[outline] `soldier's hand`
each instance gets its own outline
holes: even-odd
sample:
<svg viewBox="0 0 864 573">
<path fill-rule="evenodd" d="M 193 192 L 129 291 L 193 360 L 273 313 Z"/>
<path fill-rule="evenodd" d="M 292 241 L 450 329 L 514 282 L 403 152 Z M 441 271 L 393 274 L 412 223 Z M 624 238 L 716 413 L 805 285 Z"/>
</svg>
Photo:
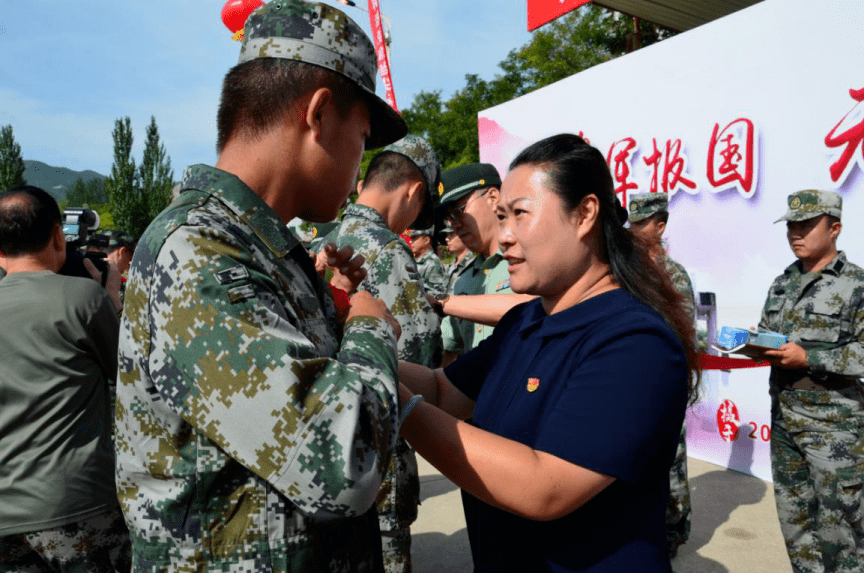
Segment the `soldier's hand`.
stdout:
<svg viewBox="0 0 864 573">
<path fill-rule="evenodd" d="M 793 342 L 788 342 L 777 349 L 767 350 L 764 353 L 764 359 L 768 360 L 773 366 L 789 369 L 799 369 L 808 367 L 806 352 L 801 346 Z"/>
<path fill-rule="evenodd" d="M 365 260 L 362 255 L 354 256 L 353 248 L 347 245 L 338 250 L 334 243 L 327 243 L 319 255 L 318 260 L 323 258 L 324 264 L 334 272 L 330 284 L 345 291 L 350 294 L 354 292 L 359 284 L 365 279 L 367 274 L 363 266 Z"/>
<path fill-rule="evenodd" d="M 401 329 L 398 323 L 389 310 L 385 303 L 379 299 L 372 296 L 366 291 L 359 291 L 351 297 L 351 306 L 346 317 L 346 321 L 357 316 L 368 316 L 383 319 L 394 328 L 398 339 L 401 335 Z"/>
</svg>

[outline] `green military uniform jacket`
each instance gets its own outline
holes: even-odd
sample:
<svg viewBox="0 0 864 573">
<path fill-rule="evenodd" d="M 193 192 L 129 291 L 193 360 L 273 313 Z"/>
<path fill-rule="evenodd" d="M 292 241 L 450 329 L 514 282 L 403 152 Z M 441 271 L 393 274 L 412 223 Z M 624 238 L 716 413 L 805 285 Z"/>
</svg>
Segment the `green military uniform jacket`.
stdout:
<svg viewBox="0 0 864 573">
<path fill-rule="evenodd" d="M 337 339 L 333 300 L 304 249 L 272 209 L 234 175 L 201 164 L 188 169 L 179 198 L 156 218 L 142 237 L 132 263 L 120 336 L 116 447 L 118 495 L 130 529 L 135 570 L 262 571 L 371 571 L 380 568 L 380 547 L 373 504 L 398 432 L 396 334 L 384 320 L 360 316 L 345 323 L 342 339 Z"/>
<path fill-rule="evenodd" d="M 345 209 L 340 226 L 327 236 L 341 248 L 350 244 L 355 253 L 363 256 L 367 276 L 358 287 L 383 301 L 399 324 L 402 331 L 397 347 L 399 359 L 433 368 L 441 363 L 441 340 L 438 317 L 426 298 L 426 292 L 414 258 L 407 244 L 388 228 L 382 216 L 374 209 L 365 205 L 351 204 Z M 415 454 L 401 437 L 378 499 L 381 529 L 389 531 L 407 527 L 416 520 L 419 501 L 419 480 Z"/>
<path fill-rule="evenodd" d="M 501 253 L 497 252 L 487 259 L 479 255 L 475 257 L 467 268 L 459 277 L 455 284 L 453 291 L 453 295 L 499 294 L 512 293 L 507 261 L 503 257 Z M 444 349 L 449 352 L 458 352 L 465 353 L 476 347 L 483 340 L 492 334 L 494 327 L 452 317 L 447 317 L 442 326 L 442 333 Z"/>
<path fill-rule="evenodd" d="M 758 327 L 787 335 L 789 341 L 797 343 L 805 349 L 810 372 L 817 376 L 827 373 L 859 377 L 864 376 L 864 270 L 848 261 L 842 251 L 819 272 L 805 273 L 799 260 L 792 264 L 771 284 Z M 777 378 L 772 367 L 772 383 Z"/>
<path fill-rule="evenodd" d="M 434 294 L 445 293 L 447 288 L 447 280 L 445 276 L 444 266 L 438 256 L 430 249 L 416 259 L 417 267 L 424 284 L 426 291 L 430 294 Z"/>
<path fill-rule="evenodd" d="M 472 252 L 468 252 L 459 262 L 454 261 L 446 268 L 447 278 L 447 286 L 446 293 L 453 294 L 456 282 L 463 273 L 470 267 L 474 260 L 478 255 Z"/>
</svg>

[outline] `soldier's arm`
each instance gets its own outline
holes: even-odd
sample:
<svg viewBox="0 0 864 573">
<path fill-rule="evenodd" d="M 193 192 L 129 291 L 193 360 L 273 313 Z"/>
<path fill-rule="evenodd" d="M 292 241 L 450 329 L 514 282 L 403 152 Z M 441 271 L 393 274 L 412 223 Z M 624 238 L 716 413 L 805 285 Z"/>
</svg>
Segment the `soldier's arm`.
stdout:
<svg viewBox="0 0 864 573">
<path fill-rule="evenodd" d="M 382 300 L 399 323 L 402 333 L 399 344 L 399 358 L 426 365 L 430 365 L 434 348 L 441 344 L 430 342 L 430 338 L 440 338 L 439 327 L 439 320 L 426 296 L 416 262 L 408 247 L 400 240 L 393 240 L 384 246 L 368 269 L 367 282 L 374 286 L 377 296 Z"/>
<path fill-rule="evenodd" d="M 245 243 L 219 230 L 182 227 L 168 238 L 155 263 L 150 300 L 151 332 L 150 375 L 163 401 L 189 424 L 291 500 L 300 510 L 324 520 L 365 513 L 373 503 L 397 434 L 395 331 L 384 320 L 359 316 L 346 322 L 341 346 L 335 358 L 320 355 L 324 339 L 312 341 L 303 332 L 325 333 L 318 297 L 310 290 L 294 290 L 293 300 L 281 300 L 274 279 L 249 257 Z M 306 284 L 298 272 L 297 283 Z"/>
<path fill-rule="evenodd" d="M 848 317 L 841 316 L 836 318 L 841 324 L 848 319 L 852 325 L 845 333 L 839 324 L 832 327 L 840 330 L 838 339 L 836 343 L 823 346 L 818 345 L 806 350 L 807 363 L 810 369 L 816 372 L 823 372 L 856 377 L 864 377 L 864 284 L 856 288 L 848 303 L 850 307 Z"/>
</svg>

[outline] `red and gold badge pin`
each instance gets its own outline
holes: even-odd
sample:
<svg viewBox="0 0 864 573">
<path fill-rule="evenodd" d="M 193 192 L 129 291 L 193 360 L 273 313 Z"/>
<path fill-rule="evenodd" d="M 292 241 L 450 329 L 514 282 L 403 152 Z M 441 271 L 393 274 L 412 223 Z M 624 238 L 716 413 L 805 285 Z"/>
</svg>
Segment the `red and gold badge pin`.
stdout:
<svg viewBox="0 0 864 573">
<path fill-rule="evenodd" d="M 539 386 L 539 382 L 540 382 L 538 378 L 528 378 L 526 387 L 528 391 L 529 392 L 533 392 L 537 390 Z"/>
</svg>

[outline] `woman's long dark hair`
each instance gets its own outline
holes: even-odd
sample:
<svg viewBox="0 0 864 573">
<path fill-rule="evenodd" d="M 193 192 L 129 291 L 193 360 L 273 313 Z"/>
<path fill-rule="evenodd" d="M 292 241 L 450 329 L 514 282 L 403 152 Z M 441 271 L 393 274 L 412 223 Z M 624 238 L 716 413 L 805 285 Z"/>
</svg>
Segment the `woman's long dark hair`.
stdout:
<svg viewBox="0 0 864 573">
<path fill-rule="evenodd" d="M 598 199 L 600 207 L 599 214 L 604 246 L 603 259 L 607 261 L 615 278 L 622 288 L 661 315 L 683 344 L 689 370 L 694 374 L 689 377 L 688 394 L 691 405 L 698 397 L 698 388 L 701 377 L 696 346 L 695 326 L 693 317 L 685 305 L 685 298 L 675 289 L 667 272 L 651 254 L 649 244 L 638 238 L 623 226 L 627 219 L 627 211 L 621 205 L 615 194 L 613 180 L 608 166 L 601 152 L 584 141 L 581 137 L 570 134 L 560 134 L 538 141 L 521 152 L 510 164 L 510 171 L 522 165 L 532 165 L 544 170 L 552 182 L 551 190 L 559 196 L 568 212 L 574 211 L 587 195 L 594 194 Z"/>
</svg>

